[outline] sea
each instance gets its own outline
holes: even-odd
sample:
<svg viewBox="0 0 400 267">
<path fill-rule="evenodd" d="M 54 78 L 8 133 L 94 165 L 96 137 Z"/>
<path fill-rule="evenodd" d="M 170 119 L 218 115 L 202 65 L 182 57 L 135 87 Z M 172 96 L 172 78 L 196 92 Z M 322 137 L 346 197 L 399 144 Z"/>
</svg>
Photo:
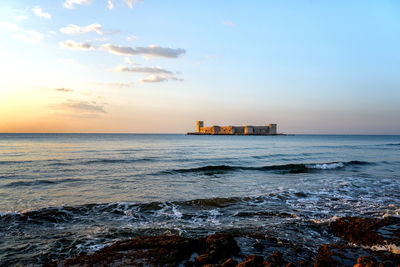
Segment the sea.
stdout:
<svg viewBox="0 0 400 267">
<path fill-rule="evenodd" d="M 0 134 L 0 266 L 24 265 L 35 266 L 54 260 L 71 257 L 80 253 L 90 253 L 117 241 L 144 235 L 179 235 L 194 238 L 220 232 L 230 232 L 242 237 L 255 232 L 276 239 L 283 244 L 294 244 L 315 254 L 320 245 L 338 241 L 327 231 L 328 223 L 342 216 L 364 216 L 380 218 L 388 216 L 400 216 L 400 136 L 334 135 L 242 136 L 193 136 L 181 134 Z M 251 253 L 253 248 L 243 240 L 240 244 L 243 251 Z"/>
</svg>

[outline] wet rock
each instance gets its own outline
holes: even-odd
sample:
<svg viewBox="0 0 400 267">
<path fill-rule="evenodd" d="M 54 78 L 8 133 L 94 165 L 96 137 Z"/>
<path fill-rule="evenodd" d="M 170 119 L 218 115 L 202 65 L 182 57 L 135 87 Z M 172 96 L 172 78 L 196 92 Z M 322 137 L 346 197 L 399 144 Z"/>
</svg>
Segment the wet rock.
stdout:
<svg viewBox="0 0 400 267">
<path fill-rule="evenodd" d="M 144 265 L 159 266 L 175 266 L 184 260 L 189 258 L 192 253 L 197 247 L 197 241 L 177 236 L 158 236 L 156 237 L 141 237 L 117 242 L 110 246 L 102 249 L 90 255 L 81 255 L 74 258 L 63 260 L 57 263 L 55 266 L 136 266 L 146 264 Z"/>
<path fill-rule="evenodd" d="M 230 258 L 228 259 L 221 264 L 222 267 L 233 267 L 237 265 L 238 263 L 237 261 L 232 259 L 233 258 Z"/>
<path fill-rule="evenodd" d="M 213 261 L 213 257 L 212 259 L 211 255 L 207 254 L 202 254 L 198 256 L 197 256 L 195 260 L 195 264 L 196 266 L 200 266 L 214 262 Z"/>
<path fill-rule="evenodd" d="M 117 242 L 94 253 L 89 255 L 84 254 L 68 259 L 50 262 L 44 266 L 140 266 L 144 265 L 155 266 L 176 266 L 180 264 L 186 266 L 202 266 L 206 265 L 213 266 L 220 266 L 221 262 L 232 256 L 237 254 L 240 250 L 233 236 L 223 233 L 211 235 L 204 238 L 192 239 L 176 236 L 139 237 L 134 239 L 126 240 Z M 224 265 L 230 266 L 229 262 Z"/>
<path fill-rule="evenodd" d="M 270 266 L 281 266 L 284 262 L 282 253 L 278 251 L 275 251 L 272 255 L 267 257 L 267 262 L 273 265 Z"/>
<path fill-rule="evenodd" d="M 373 218 L 347 217 L 340 218 L 330 224 L 330 230 L 336 235 L 350 242 L 366 246 L 390 244 L 400 245 L 400 218 L 392 217 L 388 217 L 383 219 Z"/>
<path fill-rule="evenodd" d="M 370 256 L 362 256 L 364 257 L 359 257 L 357 260 L 357 264 L 353 266 L 355 267 L 377 267 L 377 262 L 374 257 Z"/>
<path fill-rule="evenodd" d="M 264 247 L 264 245 L 259 242 L 255 242 L 253 245 L 254 248 L 258 251 L 262 251 Z"/>
<path fill-rule="evenodd" d="M 206 253 L 210 254 L 214 260 L 221 260 L 236 254 L 240 251 L 240 249 L 237 244 L 235 240 L 231 235 L 224 233 L 218 233 L 220 234 L 216 234 L 209 236 L 205 239 Z"/>
<path fill-rule="evenodd" d="M 400 255 L 391 253 L 387 251 L 376 251 L 369 249 L 365 249 L 365 248 L 346 245 L 331 244 L 329 245 L 324 245 L 319 248 L 318 253 L 314 261 L 314 267 L 333 266 L 347 266 L 351 267 L 355 266 L 360 267 L 378 266 L 385 261 L 386 263 L 391 262 L 391 266 L 400 266 Z"/>
<path fill-rule="evenodd" d="M 253 255 L 249 255 L 251 256 L 246 256 L 246 260 L 243 261 L 236 266 L 238 267 L 254 267 L 263 266 L 264 258 L 261 256 Z"/>
</svg>

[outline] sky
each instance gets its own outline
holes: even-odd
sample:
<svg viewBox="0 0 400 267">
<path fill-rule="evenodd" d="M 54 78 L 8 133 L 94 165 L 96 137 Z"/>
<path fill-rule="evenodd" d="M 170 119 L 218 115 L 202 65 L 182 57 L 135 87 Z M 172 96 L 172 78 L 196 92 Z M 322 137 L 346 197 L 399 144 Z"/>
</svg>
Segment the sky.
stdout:
<svg viewBox="0 0 400 267">
<path fill-rule="evenodd" d="M 0 0 L 0 132 L 135 133 L 183 133 L 195 130 L 195 122 L 202 119 L 206 125 L 262 125 L 277 123 L 279 132 L 301 134 L 400 134 L 400 1 L 388 1 L 322 1 L 312 0 L 238 1 L 118 0 Z"/>
</svg>

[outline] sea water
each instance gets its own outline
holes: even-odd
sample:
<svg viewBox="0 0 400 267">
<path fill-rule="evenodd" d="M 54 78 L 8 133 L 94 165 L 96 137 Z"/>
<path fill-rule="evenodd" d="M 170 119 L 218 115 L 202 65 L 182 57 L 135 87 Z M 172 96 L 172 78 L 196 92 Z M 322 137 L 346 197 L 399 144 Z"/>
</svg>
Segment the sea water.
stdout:
<svg viewBox="0 0 400 267">
<path fill-rule="evenodd" d="M 28 264 L 39 265 L 53 259 L 63 258 L 97 250 L 116 241 L 143 235 L 173 234 L 191 237 L 196 237 L 223 231 L 241 234 L 257 232 L 289 242 L 315 253 L 320 245 L 336 240 L 327 230 L 327 223 L 341 216 L 366 216 L 373 217 L 400 216 L 400 136 L 310 135 L 282 136 L 199 136 L 156 134 L 0 134 L 0 265 Z M 245 251 L 252 248 L 241 247 Z"/>
</svg>

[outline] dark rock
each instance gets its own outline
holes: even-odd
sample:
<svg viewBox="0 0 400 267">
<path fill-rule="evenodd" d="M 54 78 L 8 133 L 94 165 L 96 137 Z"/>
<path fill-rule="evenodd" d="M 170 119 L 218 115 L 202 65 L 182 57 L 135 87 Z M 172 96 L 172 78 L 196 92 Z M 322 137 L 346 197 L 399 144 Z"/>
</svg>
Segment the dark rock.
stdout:
<svg viewBox="0 0 400 267">
<path fill-rule="evenodd" d="M 246 256 L 247 259 L 238 264 L 237 267 L 254 267 L 263 266 L 263 264 L 264 258 L 262 256 L 250 255 L 251 256 Z"/>
<path fill-rule="evenodd" d="M 340 261 L 339 263 L 336 259 L 336 256 L 334 252 L 330 246 L 328 245 L 323 245 L 318 249 L 318 253 L 314 261 L 314 267 L 332 267 L 341 266 Z"/>
<path fill-rule="evenodd" d="M 267 257 L 267 262 L 273 265 L 270 266 L 281 266 L 284 262 L 282 253 L 278 251 L 275 251 L 272 255 Z"/>
<path fill-rule="evenodd" d="M 221 264 L 222 267 L 233 267 L 237 265 L 238 263 L 237 261 L 232 259 L 233 258 L 230 258 L 228 259 Z"/>
<path fill-rule="evenodd" d="M 213 258 L 208 254 L 202 254 L 198 256 L 197 256 L 195 260 L 195 264 L 196 266 L 200 266 L 211 263 L 213 262 Z"/>
<path fill-rule="evenodd" d="M 264 245 L 259 242 L 255 242 L 253 245 L 254 248 L 259 251 L 262 251 L 264 247 Z"/>
<path fill-rule="evenodd" d="M 387 251 L 376 251 L 359 247 L 344 245 L 330 244 L 332 245 L 324 245 L 319 248 L 318 253 L 314 261 L 314 266 L 355 266 L 359 267 L 368 266 L 379 266 L 379 263 L 384 262 L 392 262 L 392 265 L 388 266 L 400 266 L 400 254 L 394 254 Z"/>
<path fill-rule="evenodd" d="M 218 233 L 220 234 L 216 234 L 209 236 L 205 239 L 206 253 L 210 254 L 216 260 L 221 260 L 236 254 L 240 251 L 240 249 L 237 244 L 237 243 L 234 238 L 230 235 L 225 233 Z"/>
<path fill-rule="evenodd" d="M 364 257 L 359 257 L 357 260 L 357 265 L 356 263 L 355 267 L 377 267 L 377 261 L 373 258 L 375 257 L 369 256 L 362 256 Z"/>
<path fill-rule="evenodd" d="M 386 261 L 379 263 L 379 267 L 391 267 L 396 266 L 394 263 L 395 262 L 389 261 Z M 400 266 L 398 263 L 397 266 L 399 266 Z"/>
<path fill-rule="evenodd" d="M 58 266 L 129 266 L 141 265 L 139 263 L 147 265 L 160 266 L 175 266 L 184 260 L 188 259 L 197 246 L 196 241 L 177 236 L 158 236 L 154 237 L 140 237 L 133 239 L 117 242 L 110 246 L 102 249 L 90 255 L 81 255 L 74 258 L 59 261 L 57 265 Z"/>
<path fill-rule="evenodd" d="M 343 217 L 345 218 L 340 218 L 330 224 L 331 231 L 336 235 L 344 239 L 353 243 L 370 246 L 375 245 L 382 245 L 386 243 L 400 245 L 400 218 L 392 217 L 388 217 L 383 219 L 371 218 L 349 217 Z"/>
</svg>

